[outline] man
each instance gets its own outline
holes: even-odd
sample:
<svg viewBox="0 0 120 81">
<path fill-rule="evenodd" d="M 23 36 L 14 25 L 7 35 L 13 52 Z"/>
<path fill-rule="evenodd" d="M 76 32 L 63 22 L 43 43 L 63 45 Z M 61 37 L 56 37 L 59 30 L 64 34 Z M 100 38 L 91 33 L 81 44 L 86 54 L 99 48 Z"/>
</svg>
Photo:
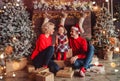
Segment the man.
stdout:
<svg viewBox="0 0 120 81">
<path fill-rule="evenodd" d="M 73 56 L 70 60 L 70 61 L 73 66 L 73 68 L 77 69 L 81 69 L 79 71 L 80 76 L 84 77 L 85 75 L 85 71 L 86 73 L 87 68 L 89 68 L 90 63 L 92 59 L 94 52 L 94 46 L 92 44 L 88 45 L 87 41 L 85 40 L 87 39 L 85 39 L 80 36 L 79 37 L 80 31 L 80 30 L 78 26 L 72 26 L 71 28 L 71 32 L 70 33 L 71 37 L 69 39 L 69 45 L 73 52 Z"/>
<path fill-rule="evenodd" d="M 88 13 L 83 13 L 82 14 L 79 20 L 79 21 L 78 25 L 77 23 L 76 26 L 72 26 L 71 28 L 70 35 L 71 35 L 69 39 L 69 45 L 73 52 L 73 55 L 71 59 L 70 60 L 71 64 L 72 64 L 74 69 L 80 69 L 79 72 L 80 76 L 84 77 L 85 75 L 86 70 L 90 67 L 90 63 L 92 60 L 92 58 L 94 54 L 94 50 L 93 41 L 92 41 L 89 43 L 87 43 L 86 39 L 82 38 L 80 35 L 80 33 L 84 33 L 85 32 L 82 27 L 82 25 L 84 20 L 83 18 L 81 23 L 81 19 L 83 16 L 85 19 Z M 68 14 L 66 13 L 62 13 L 66 16 L 62 19 L 63 21 L 62 20 L 63 25 L 65 24 L 65 20 L 66 20 Z M 82 15 L 84 14 L 84 16 Z"/>
</svg>

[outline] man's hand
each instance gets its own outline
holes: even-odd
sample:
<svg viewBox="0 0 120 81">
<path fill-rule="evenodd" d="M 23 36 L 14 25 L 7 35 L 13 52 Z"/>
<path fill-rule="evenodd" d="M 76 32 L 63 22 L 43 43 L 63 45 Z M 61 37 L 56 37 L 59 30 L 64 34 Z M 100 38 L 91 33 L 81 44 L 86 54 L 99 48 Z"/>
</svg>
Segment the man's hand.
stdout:
<svg viewBox="0 0 120 81">
<path fill-rule="evenodd" d="M 75 63 L 75 62 L 78 58 L 78 56 L 75 56 L 70 59 L 71 64 Z"/>
</svg>

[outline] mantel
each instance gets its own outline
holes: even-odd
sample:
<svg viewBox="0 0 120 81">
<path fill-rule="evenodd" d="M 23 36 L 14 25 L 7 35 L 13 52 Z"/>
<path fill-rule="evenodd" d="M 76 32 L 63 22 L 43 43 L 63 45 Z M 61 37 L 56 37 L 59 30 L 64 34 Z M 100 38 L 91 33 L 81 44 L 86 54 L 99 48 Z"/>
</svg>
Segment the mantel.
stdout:
<svg viewBox="0 0 120 81">
<path fill-rule="evenodd" d="M 33 24 L 35 28 L 35 32 L 39 35 L 40 31 L 40 28 L 43 22 L 44 18 L 44 16 L 43 16 L 45 13 L 46 12 L 52 16 L 52 19 L 51 17 L 50 22 L 52 22 L 57 26 L 59 23 L 61 16 L 62 18 L 62 13 L 60 13 L 63 11 L 57 11 L 58 10 L 54 11 L 48 11 L 34 10 L 33 13 L 32 20 L 32 24 Z M 77 24 L 80 17 L 80 13 L 82 13 L 82 11 L 69 11 L 65 10 L 65 11 L 62 12 L 64 12 L 68 13 L 68 16 L 65 22 L 65 26 L 68 32 L 70 31 L 70 27 L 76 24 L 76 22 Z M 91 15 L 89 15 L 85 20 L 85 22 L 83 24 L 84 30 L 85 28 L 85 33 L 80 35 L 84 36 L 83 37 L 87 38 L 91 38 Z M 90 10 L 87 10 L 83 12 L 87 12 L 91 14 L 90 12 L 92 12 Z"/>
<path fill-rule="evenodd" d="M 70 13 L 75 13 L 86 12 L 90 12 L 90 10 L 83 11 L 73 10 L 72 11 L 68 10 L 55 10 L 51 11 L 53 10 L 47 10 L 49 11 L 45 10 L 46 11 L 38 10 L 34 10 L 33 13 L 46 13 L 44 12 L 53 13 L 59 13 L 63 12 Z"/>
</svg>

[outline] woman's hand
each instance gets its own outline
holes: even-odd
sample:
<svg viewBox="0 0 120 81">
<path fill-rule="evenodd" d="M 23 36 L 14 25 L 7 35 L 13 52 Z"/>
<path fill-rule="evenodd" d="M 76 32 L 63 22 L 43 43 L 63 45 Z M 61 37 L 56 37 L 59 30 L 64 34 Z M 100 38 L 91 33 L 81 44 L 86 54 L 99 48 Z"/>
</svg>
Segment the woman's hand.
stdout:
<svg viewBox="0 0 120 81">
<path fill-rule="evenodd" d="M 75 63 L 75 62 L 78 58 L 78 56 L 75 56 L 70 59 L 71 64 Z"/>
</svg>

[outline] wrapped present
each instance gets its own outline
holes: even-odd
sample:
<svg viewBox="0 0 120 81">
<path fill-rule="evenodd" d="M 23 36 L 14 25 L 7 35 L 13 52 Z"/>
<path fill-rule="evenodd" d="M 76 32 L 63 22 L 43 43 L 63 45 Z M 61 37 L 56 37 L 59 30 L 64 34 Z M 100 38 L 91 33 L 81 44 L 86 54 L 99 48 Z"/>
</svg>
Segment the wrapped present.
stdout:
<svg viewBox="0 0 120 81">
<path fill-rule="evenodd" d="M 56 76 L 60 77 L 71 78 L 73 77 L 74 71 L 73 72 L 72 68 L 69 67 L 65 67 L 64 70 L 61 70 L 57 72 Z"/>
<path fill-rule="evenodd" d="M 35 71 L 35 67 L 32 65 L 27 65 L 27 69 L 29 73 L 30 73 Z"/>
<path fill-rule="evenodd" d="M 60 68 L 64 68 L 66 65 L 65 66 L 65 61 L 63 60 L 55 60 L 55 62 Z"/>
<path fill-rule="evenodd" d="M 54 74 L 50 72 L 43 72 L 36 74 L 36 81 L 54 81 Z"/>
<path fill-rule="evenodd" d="M 66 55 L 68 55 L 65 57 L 70 58 L 71 58 L 73 54 L 72 53 L 72 49 L 68 49 L 68 51 Z"/>
<path fill-rule="evenodd" d="M 64 70 L 67 70 L 72 71 L 72 67 L 64 67 Z"/>
<path fill-rule="evenodd" d="M 105 68 L 102 64 L 98 64 L 100 65 L 97 65 L 90 67 L 90 71 L 93 72 L 101 74 L 105 74 Z"/>
<path fill-rule="evenodd" d="M 49 68 L 46 68 L 42 67 L 40 68 L 35 70 L 34 73 L 38 73 L 45 72 L 49 72 Z"/>
</svg>

